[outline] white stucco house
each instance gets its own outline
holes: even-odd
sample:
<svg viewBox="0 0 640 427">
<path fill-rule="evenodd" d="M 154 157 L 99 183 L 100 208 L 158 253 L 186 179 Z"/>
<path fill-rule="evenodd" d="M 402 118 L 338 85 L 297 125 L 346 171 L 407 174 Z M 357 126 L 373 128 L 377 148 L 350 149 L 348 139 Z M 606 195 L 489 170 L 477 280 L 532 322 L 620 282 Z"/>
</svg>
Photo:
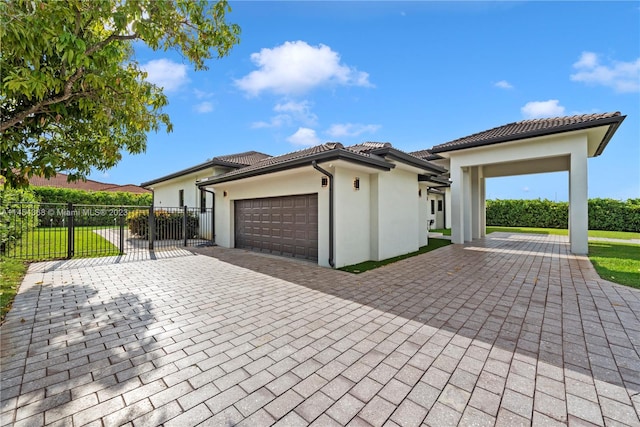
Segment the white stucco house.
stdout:
<svg viewBox="0 0 640 427">
<path fill-rule="evenodd" d="M 452 228 L 452 243 L 463 243 L 483 236 L 485 228 L 485 179 L 492 177 L 567 170 L 569 174 L 571 250 L 581 255 L 587 252 L 587 158 L 600 155 L 625 117 L 616 112 L 522 121 L 505 125 L 412 153 L 405 153 L 388 143 L 370 142 L 345 147 L 340 143 L 333 142 L 274 157 L 253 152 L 218 157 L 202 164 L 141 184 L 154 191 L 154 206 L 211 204 L 214 212 L 215 244 L 225 247 L 250 249 L 278 255 L 308 259 L 323 265 L 337 268 L 369 260 L 380 260 L 414 251 L 428 242 L 428 228 Z"/>
</svg>

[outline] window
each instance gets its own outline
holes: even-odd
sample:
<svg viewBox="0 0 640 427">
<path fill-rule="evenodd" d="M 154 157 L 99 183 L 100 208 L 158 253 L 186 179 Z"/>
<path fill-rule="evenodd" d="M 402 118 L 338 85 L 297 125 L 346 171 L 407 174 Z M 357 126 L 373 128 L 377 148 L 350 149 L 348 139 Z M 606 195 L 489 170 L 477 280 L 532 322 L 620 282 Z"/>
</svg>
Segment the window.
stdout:
<svg viewBox="0 0 640 427">
<path fill-rule="evenodd" d="M 184 205 L 184 191 L 185 190 L 181 189 L 179 191 L 179 207 L 183 207 Z"/>
<path fill-rule="evenodd" d="M 431 213 L 432 215 L 435 214 L 435 202 L 436 201 L 432 200 L 430 202 L 431 209 Z"/>
<path fill-rule="evenodd" d="M 206 192 L 202 190 L 200 190 L 200 212 L 202 213 L 206 213 Z"/>
<path fill-rule="evenodd" d="M 438 211 L 443 211 L 443 202 L 442 200 L 438 200 Z"/>
</svg>

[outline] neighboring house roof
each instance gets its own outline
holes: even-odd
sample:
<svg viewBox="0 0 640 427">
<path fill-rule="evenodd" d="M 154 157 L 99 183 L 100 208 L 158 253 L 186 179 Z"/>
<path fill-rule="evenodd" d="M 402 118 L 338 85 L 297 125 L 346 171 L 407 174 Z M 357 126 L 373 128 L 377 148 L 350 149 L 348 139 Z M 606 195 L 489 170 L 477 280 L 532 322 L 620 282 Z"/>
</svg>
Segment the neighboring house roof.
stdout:
<svg viewBox="0 0 640 427">
<path fill-rule="evenodd" d="M 108 183 L 104 183 L 92 180 L 80 180 L 71 182 L 67 181 L 67 175 L 62 173 L 57 173 L 57 175 L 50 178 L 38 177 L 34 176 L 29 179 L 30 186 L 39 187 L 50 187 L 74 189 L 88 191 L 124 192 L 139 194 L 145 194 L 150 193 L 150 190 L 132 184 L 120 185 Z"/>
<path fill-rule="evenodd" d="M 309 165 L 314 161 L 345 160 L 362 164 L 382 170 L 390 170 L 396 166 L 385 160 L 386 156 L 412 165 L 434 173 L 443 173 L 445 169 L 393 148 L 390 143 L 368 142 L 348 147 L 344 147 L 340 142 L 331 142 L 282 155 L 264 159 L 252 165 L 237 169 L 224 174 L 203 179 L 198 184 L 199 186 L 221 183 Z"/>
<path fill-rule="evenodd" d="M 489 145 L 498 143 L 518 140 L 572 131 L 588 129 L 601 126 L 610 126 L 595 152 L 595 156 L 600 155 L 620 124 L 626 116 L 622 116 L 620 112 L 608 112 L 610 113 L 589 114 L 561 117 L 527 120 L 511 123 L 441 144 L 437 145 L 429 150 L 433 153 L 438 153 Z"/>
<path fill-rule="evenodd" d="M 141 186 L 146 187 L 164 181 L 172 179 L 217 166 L 220 166 L 232 168 L 239 168 L 254 164 L 264 159 L 270 158 L 270 155 L 254 151 L 247 151 L 247 152 L 218 156 L 200 164 L 181 170 L 165 176 L 142 183 Z"/>
</svg>

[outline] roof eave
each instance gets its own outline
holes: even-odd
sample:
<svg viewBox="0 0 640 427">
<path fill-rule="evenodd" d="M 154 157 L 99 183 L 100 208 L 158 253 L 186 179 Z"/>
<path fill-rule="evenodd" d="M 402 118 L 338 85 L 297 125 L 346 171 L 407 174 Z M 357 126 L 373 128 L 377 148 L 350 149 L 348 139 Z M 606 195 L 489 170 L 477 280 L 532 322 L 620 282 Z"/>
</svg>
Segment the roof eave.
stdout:
<svg viewBox="0 0 640 427">
<path fill-rule="evenodd" d="M 255 169 L 227 176 L 212 177 L 206 178 L 196 183 L 198 187 L 234 181 L 238 180 L 302 167 L 311 165 L 311 161 L 325 161 L 346 160 L 366 165 L 378 169 L 388 171 L 396 166 L 383 160 L 364 156 L 341 148 L 339 148 L 299 158 L 284 162 L 271 165 L 259 169 Z"/>
<path fill-rule="evenodd" d="M 431 149 L 432 153 L 444 153 L 461 150 L 465 149 L 491 145 L 504 142 L 515 141 L 537 137 L 563 133 L 580 130 L 584 130 L 607 125 L 610 127 L 596 151 L 596 156 L 602 152 L 620 124 L 626 117 L 626 116 L 617 116 L 599 119 L 589 122 L 576 123 L 559 127 L 532 131 L 523 133 L 516 135 L 507 136 L 472 142 L 461 146 L 453 146 L 443 147 L 435 146 Z"/>
<path fill-rule="evenodd" d="M 370 153 L 383 156 L 387 156 L 395 160 L 403 162 L 415 167 L 425 170 L 428 170 L 437 173 L 445 173 L 446 169 L 419 158 L 390 147 L 383 147 L 369 151 Z"/>
<path fill-rule="evenodd" d="M 593 156 L 594 157 L 601 155 L 611 139 L 617 130 L 626 117 L 626 115 L 614 117 L 619 120 L 617 120 L 613 123 L 610 124 L 608 129 L 602 140 L 598 146 Z"/>
<path fill-rule="evenodd" d="M 145 188 L 152 185 L 165 181 L 183 176 L 217 166 L 236 168 L 236 169 L 247 165 L 220 160 L 218 159 L 214 159 L 191 167 L 156 179 L 141 183 L 140 186 Z"/>
</svg>

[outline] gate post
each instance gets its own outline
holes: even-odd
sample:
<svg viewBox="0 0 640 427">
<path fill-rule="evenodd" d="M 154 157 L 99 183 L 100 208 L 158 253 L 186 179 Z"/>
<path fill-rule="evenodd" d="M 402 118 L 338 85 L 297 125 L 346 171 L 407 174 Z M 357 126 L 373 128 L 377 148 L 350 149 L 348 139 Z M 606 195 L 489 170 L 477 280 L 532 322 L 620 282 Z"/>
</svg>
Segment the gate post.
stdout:
<svg viewBox="0 0 640 427">
<path fill-rule="evenodd" d="M 67 258 L 69 259 L 74 256 L 74 217 L 73 213 L 74 207 L 72 202 L 67 202 L 67 210 L 66 214 L 67 218 L 67 225 L 68 229 L 67 236 Z"/>
<path fill-rule="evenodd" d="M 152 204 L 149 209 L 148 222 L 148 234 L 149 246 L 149 250 L 152 251 L 154 250 L 154 241 L 156 232 L 154 207 Z"/>
<path fill-rule="evenodd" d="M 188 210 L 187 205 L 183 206 L 183 219 L 182 223 L 183 227 L 183 244 L 186 248 L 188 242 L 187 241 L 187 214 Z"/>
<path fill-rule="evenodd" d="M 124 252 L 124 212 L 125 210 L 123 206 L 121 206 L 118 213 L 119 213 L 119 233 L 120 231 L 119 238 L 119 253 L 121 256 Z"/>
</svg>

